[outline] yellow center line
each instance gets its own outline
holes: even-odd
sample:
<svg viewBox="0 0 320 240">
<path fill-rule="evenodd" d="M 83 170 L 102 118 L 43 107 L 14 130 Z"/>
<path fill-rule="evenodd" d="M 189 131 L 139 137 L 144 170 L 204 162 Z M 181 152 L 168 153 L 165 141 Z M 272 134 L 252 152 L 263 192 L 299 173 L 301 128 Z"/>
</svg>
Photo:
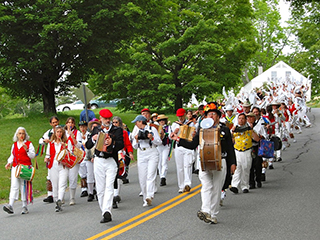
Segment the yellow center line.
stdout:
<svg viewBox="0 0 320 240">
<path fill-rule="evenodd" d="M 198 194 L 201 190 L 198 190 L 193 193 L 188 195 L 184 198 L 154 213 L 149 216 L 146 217 L 124 228 L 102 239 L 105 240 L 110 239 L 119 235 L 141 224 L 153 218 L 170 209 L 176 206 L 194 196 Z"/>
<path fill-rule="evenodd" d="M 192 188 L 190 193 L 184 193 L 177 196 L 155 207 L 132 218 L 111 228 L 87 239 L 88 240 L 93 240 L 105 235 L 122 227 L 130 223 L 155 211 L 181 198 L 188 194 L 190 194 L 197 189 L 201 187 L 201 184 L 199 184 L 199 185 L 193 188 Z"/>
</svg>

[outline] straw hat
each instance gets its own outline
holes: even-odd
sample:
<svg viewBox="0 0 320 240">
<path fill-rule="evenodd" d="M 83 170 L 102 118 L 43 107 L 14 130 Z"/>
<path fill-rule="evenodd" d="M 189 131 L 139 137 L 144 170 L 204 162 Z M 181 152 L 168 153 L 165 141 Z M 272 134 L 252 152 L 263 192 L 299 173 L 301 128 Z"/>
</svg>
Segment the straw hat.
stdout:
<svg viewBox="0 0 320 240">
<path fill-rule="evenodd" d="M 156 120 L 157 121 L 163 120 L 167 120 L 169 118 L 163 114 L 162 114 L 158 115 L 158 116 Z"/>
</svg>

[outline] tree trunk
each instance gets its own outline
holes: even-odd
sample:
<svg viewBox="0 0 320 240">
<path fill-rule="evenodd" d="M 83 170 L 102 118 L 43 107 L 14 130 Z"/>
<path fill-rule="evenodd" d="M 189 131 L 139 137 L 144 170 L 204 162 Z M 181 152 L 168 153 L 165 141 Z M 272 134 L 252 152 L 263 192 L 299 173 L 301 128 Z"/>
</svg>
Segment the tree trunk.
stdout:
<svg viewBox="0 0 320 240">
<path fill-rule="evenodd" d="M 56 114 L 55 98 L 54 91 L 55 81 L 53 80 L 44 80 L 43 83 L 42 91 L 43 109 L 45 114 L 47 114 L 51 113 Z"/>
<path fill-rule="evenodd" d="M 180 108 L 182 108 L 183 103 L 182 100 L 182 96 L 180 92 L 182 87 L 180 82 L 177 76 L 175 78 L 175 93 L 176 91 L 175 97 L 176 97 L 174 101 L 175 103 L 174 108 L 175 106 L 175 111 Z"/>
</svg>

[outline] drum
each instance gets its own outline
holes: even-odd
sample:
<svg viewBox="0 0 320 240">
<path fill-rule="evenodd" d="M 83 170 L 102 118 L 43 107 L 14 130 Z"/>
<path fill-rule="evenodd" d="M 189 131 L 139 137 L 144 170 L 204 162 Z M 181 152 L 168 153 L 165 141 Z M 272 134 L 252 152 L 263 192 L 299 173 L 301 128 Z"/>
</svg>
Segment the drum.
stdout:
<svg viewBox="0 0 320 240">
<path fill-rule="evenodd" d="M 201 167 L 203 171 L 208 170 L 214 170 L 221 171 L 222 166 L 221 165 L 221 146 L 220 133 L 219 128 L 211 128 L 209 129 L 202 129 L 201 128 L 199 137 L 200 141 L 200 153 Z"/>
<path fill-rule="evenodd" d="M 28 181 L 32 181 L 34 177 L 35 172 L 35 168 L 33 166 L 29 165 L 25 165 L 19 164 L 16 169 L 16 170 L 15 174 L 16 178 L 20 178 L 25 180 Z"/>
<path fill-rule="evenodd" d="M 191 127 L 187 125 L 183 125 L 179 127 L 178 137 L 183 138 L 181 139 L 186 139 L 188 141 L 192 141 L 193 137 L 192 134 L 194 133 L 195 129 L 195 127 Z"/>
<path fill-rule="evenodd" d="M 74 154 L 77 158 L 77 163 L 81 164 L 80 163 L 82 162 L 86 155 L 86 152 L 84 151 L 80 148 L 74 147 L 73 152 L 73 156 Z"/>
<path fill-rule="evenodd" d="M 63 149 L 58 153 L 57 157 L 57 161 L 63 165 L 71 169 L 72 168 L 77 164 L 77 157 L 69 152 L 67 149 Z"/>
</svg>

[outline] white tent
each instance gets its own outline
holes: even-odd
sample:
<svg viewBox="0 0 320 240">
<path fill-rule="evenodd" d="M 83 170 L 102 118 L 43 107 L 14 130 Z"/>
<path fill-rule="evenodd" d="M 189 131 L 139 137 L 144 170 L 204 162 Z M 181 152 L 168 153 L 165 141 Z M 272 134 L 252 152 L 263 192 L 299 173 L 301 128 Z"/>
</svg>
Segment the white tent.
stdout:
<svg viewBox="0 0 320 240">
<path fill-rule="evenodd" d="M 271 83 L 271 82 L 280 83 L 284 82 L 284 83 L 289 81 L 294 82 L 301 86 L 302 85 L 310 87 L 306 94 L 307 101 L 311 100 L 311 80 L 308 79 L 288 65 L 282 61 L 280 61 L 280 62 L 271 67 L 264 72 L 253 79 L 247 84 L 243 87 L 242 91 L 250 93 L 254 88 L 260 88 L 263 84 L 264 82 Z"/>
</svg>

